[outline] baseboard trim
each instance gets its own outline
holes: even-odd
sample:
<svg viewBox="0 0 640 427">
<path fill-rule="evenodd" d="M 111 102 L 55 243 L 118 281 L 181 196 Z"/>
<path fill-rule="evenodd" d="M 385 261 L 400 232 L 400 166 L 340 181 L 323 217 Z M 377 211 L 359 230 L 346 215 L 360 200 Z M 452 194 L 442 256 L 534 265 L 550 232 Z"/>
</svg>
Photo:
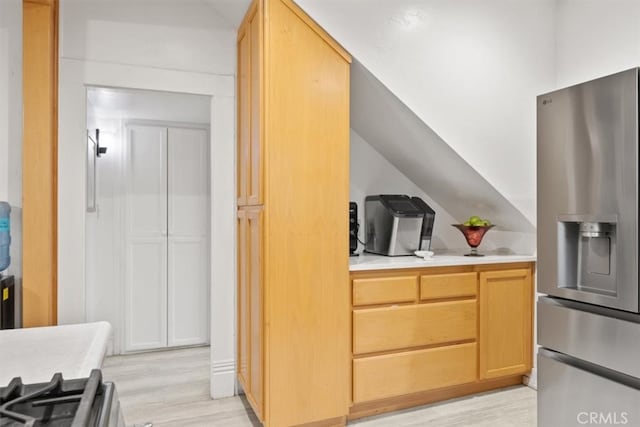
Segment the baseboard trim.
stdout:
<svg viewBox="0 0 640 427">
<path fill-rule="evenodd" d="M 294 427 L 342 427 L 346 425 L 346 419 L 345 415 L 340 417 L 337 417 L 329 419 L 301 424 Z"/>
<path fill-rule="evenodd" d="M 525 375 L 523 378 L 523 384 L 524 384 L 535 390 L 537 390 L 537 368 L 533 367 L 529 375 Z"/>
<path fill-rule="evenodd" d="M 436 402 L 482 392 L 506 387 L 515 385 L 522 384 L 522 375 L 516 375 L 507 377 L 482 381 L 439 389 L 399 396 L 367 402 L 357 403 L 350 408 L 348 419 L 351 420 L 380 414 Z"/>
<path fill-rule="evenodd" d="M 235 395 L 236 389 L 235 360 L 233 359 L 228 359 L 224 360 L 212 361 L 211 366 L 211 372 L 210 393 L 212 398 L 214 399 L 230 397 Z"/>
</svg>

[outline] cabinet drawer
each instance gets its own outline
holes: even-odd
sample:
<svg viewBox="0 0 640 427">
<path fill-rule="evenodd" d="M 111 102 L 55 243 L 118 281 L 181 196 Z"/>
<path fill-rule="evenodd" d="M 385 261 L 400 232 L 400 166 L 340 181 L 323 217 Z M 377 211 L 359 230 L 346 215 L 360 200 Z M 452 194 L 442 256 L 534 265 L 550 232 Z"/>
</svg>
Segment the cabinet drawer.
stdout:
<svg viewBox="0 0 640 427">
<path fill-rule="evenodd" d="M 420 281 L 420 300 L 448 298 L 467 296 L 475 296 L 477 293 L 477 273 L 471 272 L 469 273 L 457 273 L 451 274 L 429 275 L 421 276 Z"/>
<path fill-rule="evenodd" d="M 411 275 L 409 276 L 398 276 L 377 278 L 361 279 L 357 279 L 353 280 L 353 305 L 366 305 L 415 301 L 417 296 L 417 276 Z"/>
<path fill-rule="evenodd" d="M 356 310 L 353 314 L 353 324 L 354 354 L 359 354 L 458 341 L 477 338 L 477 307 L 476 300 L 467 300 L 403 306 L 398 306 Z"/>
<path fill-rule="evenodd" d="M 475 343 L 457 345 L 356 359 L 353 363 L 354 386 L 353 391 L 353 399 L 355 403 L 401 395 L 467 383 L 475 382 L 477 373 L 477 349 Z"/>
</svg>

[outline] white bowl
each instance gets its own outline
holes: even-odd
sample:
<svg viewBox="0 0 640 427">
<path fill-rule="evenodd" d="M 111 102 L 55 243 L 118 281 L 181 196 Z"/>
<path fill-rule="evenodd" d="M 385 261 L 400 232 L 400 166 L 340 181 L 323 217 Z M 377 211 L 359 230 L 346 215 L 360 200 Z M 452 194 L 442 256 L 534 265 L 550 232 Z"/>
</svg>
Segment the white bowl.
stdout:
<svg viewBox="0 0 640 427">
<path fill-rule="evenodd" d="M 434 252 L 432 251 L 426 251 L 419 250 L 414 252 L 414 254 L 418 257 L 422 258 L 426 260 L 430 260 L 434 256 Z"/>
</svg>

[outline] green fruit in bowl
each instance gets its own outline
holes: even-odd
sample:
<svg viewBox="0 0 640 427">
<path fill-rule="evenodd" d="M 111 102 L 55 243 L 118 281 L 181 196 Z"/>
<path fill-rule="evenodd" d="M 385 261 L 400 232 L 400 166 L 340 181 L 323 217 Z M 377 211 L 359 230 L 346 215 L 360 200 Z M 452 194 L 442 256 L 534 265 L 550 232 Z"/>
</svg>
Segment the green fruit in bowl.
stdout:
<svg viewBox="0 0 640 427">
<path fill-rule="evenodd" d="M 482 221 L 482 219 L 478 216 L 472 216 L 469 219 L 469 223 L 470 221 L 471 225 L 476 225 L 477 223 Z"/>
<path fill-rule="evenodd" d="M 483 219 L 480 217 L 475 215 L 470 217 L 467 221 L 463 223 L 464 226 L 479 227 L 486 227 L 491 226 L 491 222 L 487 219 Z"/>
</svg>

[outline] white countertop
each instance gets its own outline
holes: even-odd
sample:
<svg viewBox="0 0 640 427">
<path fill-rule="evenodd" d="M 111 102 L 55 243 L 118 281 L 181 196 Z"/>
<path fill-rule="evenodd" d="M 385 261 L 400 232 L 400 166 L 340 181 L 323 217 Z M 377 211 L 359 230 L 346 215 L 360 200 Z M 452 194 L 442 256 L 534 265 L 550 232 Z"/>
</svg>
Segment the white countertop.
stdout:
<svg viewBox="0 0 640 427">
<path fill-rule="evenodd" d="M 64 379 L 81 378 L 89 376 L 91 370 L 101 368 L 108 342 L 111 337 L 111 326 L 107 321 L 81 324 L 8 330 L 0 330 L 0 386 L 6 386 L 12 378 L 20 376 L 24 384 L 45 382 L 49 382 L 55 373 L 61 372 Z"/>
<path fill-rule="evenodd" d="M 358 256 L 350 257 L 350 271 L 360 271 L 394 269 L 435 267 L 486 264 L 528 262 L 536 262 L 536 256 L 532 255 L 504 254 L 486 253 L 486 256 L 476 257 L 464 256 L 465 250 L 458 251 L 436 252 L 432 258 L 427 260 L 414 256 L 407 256 L 391 257 L 369 254 L 364 253 Z"/>
</svg>

